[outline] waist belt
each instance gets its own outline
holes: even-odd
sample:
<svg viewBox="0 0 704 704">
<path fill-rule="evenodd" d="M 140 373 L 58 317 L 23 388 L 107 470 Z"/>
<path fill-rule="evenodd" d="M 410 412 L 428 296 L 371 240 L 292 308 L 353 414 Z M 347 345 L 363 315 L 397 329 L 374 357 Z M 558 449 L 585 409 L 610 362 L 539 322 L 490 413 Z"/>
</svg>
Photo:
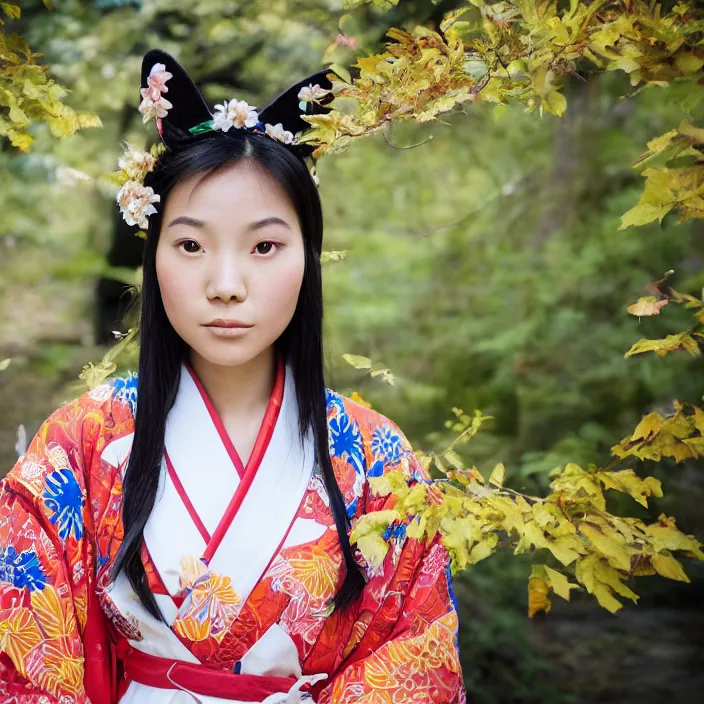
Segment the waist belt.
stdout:
<svg viewBox="0 0 704 704">
<path fill-rule="evenodd" d="M 131 647 L 126 640 L 120 640 L 118 647 L 118 656 L 124 663 L 124 674 L 127 679 L 145 685 L 162 689 L 180 690 L 202 695 L 251 702 L 260 702 L 272 694 L 289 692 L 300 681 L 294 677 L 263 676 L 248 674 L 238 674 L 231 671 L 215 669 L 204 665 L 150 655 Z M 302 689 L 308 688 L 311 682 L 307 681 L 300 684 Z"/>
</svg>

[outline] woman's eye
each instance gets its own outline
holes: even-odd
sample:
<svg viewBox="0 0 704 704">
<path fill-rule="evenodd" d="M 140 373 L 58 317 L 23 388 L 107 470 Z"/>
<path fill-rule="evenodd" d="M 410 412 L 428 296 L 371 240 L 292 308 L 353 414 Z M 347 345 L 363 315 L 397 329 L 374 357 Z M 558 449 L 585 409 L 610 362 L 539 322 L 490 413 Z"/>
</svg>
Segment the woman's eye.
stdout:
<svg viewBox="0 0 704 704">
<path fill-rule="evenodd" d="M 179 243 L 179 247 L 183 248 L 185 252 L 190 253 L 196 253 L 200 250 L 200 245 L 196 242 L 192 240 L 182 241 L 184 242 Z"/>
<path fill-rule="evenodd" d="M 255 251 L 260 254 L 268 254 L 272 249 L 272 248 L 276 246 L 275 243 L 268 241 L 264 242 L 261 242 L 255 246 Z"/>
</svg>

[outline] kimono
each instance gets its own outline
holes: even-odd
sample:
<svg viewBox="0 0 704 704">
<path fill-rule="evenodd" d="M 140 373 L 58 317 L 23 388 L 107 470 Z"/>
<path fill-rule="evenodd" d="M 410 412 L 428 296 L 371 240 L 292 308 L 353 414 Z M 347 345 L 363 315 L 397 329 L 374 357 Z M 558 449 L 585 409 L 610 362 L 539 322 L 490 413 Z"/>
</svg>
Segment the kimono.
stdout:
<svg viewBox="0 0 704 704">
<path fill-rule="evenodd" d="M 4 703 L 174 704 L 195 702 L 333 702 L 337 704 L 458 703 L 465 701 L 458 649 L 458 616 L 450 579 L 448 554 L 439 540 L 407 538 L 404 524 L 394 525 L 383 536 L 390 546 L 381 566 L 371 566 L 356 548 L 354 557 L 367 582 L 361 596 L 346 609 L 334 610 L 329 603 L 344 579 L 345 567 L 328 496 L 316 463 L 312 437 L 300 440 L 294 378 L 289 367 L 280 362 L 273 392 L 251 456 L 244 465 L 196 373 L 184 362 L 175 404 L 167 417 L 164 453 L 156 501 L 145 528 L 141 555 L 148 583 L 167 622 L 157 620 L 143 607 L 123 573 L 111 582 L 110 569 L 123 539 L 121 513 L 122 477 L 129 458 L 137 406 L 137 379 L 132 373 L 94 388 L 50 415 L 0 486 L 0 700 Z M 409 483 L 428 480 L 404 434 L 387 417 L 326 389 L 330 457 L 352 524 L 365 513 L 391 508 L 395 499 L 372 492 L 367 478 L 402 468 Z"/>
</svg>

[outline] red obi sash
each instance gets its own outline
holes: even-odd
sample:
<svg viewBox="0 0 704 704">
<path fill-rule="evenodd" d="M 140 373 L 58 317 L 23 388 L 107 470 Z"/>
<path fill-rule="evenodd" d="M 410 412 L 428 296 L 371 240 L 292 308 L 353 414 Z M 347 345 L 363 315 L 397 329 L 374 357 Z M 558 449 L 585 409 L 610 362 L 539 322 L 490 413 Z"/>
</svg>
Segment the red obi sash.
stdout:
<svg viewBox="0 0 704 704">
<path fill-rule="evenodd" d="M 220 670 L 203 665 L 150 655 L 131 647 L 125 638 L 118 642 L 118 658 L 124 662 L 124 675 L 127 680 L 162 689 L 189 691 L 195 694 L 251 702 L 260 702 L 270 695 L 277 693 L 287 693 L 297 682 L 296 677 L 283 677 L 240 674 L 226 670 Z M 300 690 L 304 691 L 310 687 L 304 685 Z"/>
</svg>

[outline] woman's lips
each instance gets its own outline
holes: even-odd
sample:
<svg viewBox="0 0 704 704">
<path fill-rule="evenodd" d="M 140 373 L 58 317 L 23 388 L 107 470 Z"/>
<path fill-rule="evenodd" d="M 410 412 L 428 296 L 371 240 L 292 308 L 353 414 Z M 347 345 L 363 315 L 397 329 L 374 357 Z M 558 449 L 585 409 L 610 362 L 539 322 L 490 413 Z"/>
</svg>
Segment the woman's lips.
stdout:
<svg viewBox="0 0 704 704">
<path fill-rule="evenodd" d="M 227 338 L 233 338 L 240 337 L 247 333 L 252 326 L 226 327 L 221 326 L 209 325 L 205 326 L 211 333 L 218 337 Z"/>
<path fill-rule="evenodd" d="M 227 319 L 216 319 L 205 325 L 208 327 L 229 328 L 247 328 L 252 326 L 248 325 L 239 321 Z"/>
<path fill-rule="evenodd" d="M 243 336 L 252 326 L 235 320 L 223 319 L 216 319 L 205 325 L 215 336 L 222 338 L 235 338 Z"/>
</svg>

